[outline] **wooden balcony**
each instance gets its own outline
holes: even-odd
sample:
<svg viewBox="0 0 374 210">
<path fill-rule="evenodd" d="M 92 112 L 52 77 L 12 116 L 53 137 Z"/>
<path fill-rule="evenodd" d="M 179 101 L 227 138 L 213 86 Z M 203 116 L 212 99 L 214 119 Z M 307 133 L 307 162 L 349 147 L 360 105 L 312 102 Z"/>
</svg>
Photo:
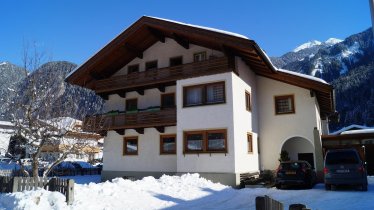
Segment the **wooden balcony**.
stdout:
<svg viewBox="0 0 374 210">
<path fill-rule="evenodd" d="M 84 121 L 83 126 L 83 130 L 87 132 L 91 132 L 98 133 L 104 135 L 108 130 L 113 130 L 123 136 L 125 129 L 135 129 L 139 133 L 144 133 L 144 128 L 149 128 L 153 127 L 157 129 L 160 133 L 164 133 L 164 126 L 172 126 L 176 125 L 176 108 L 171 109 L 159 110 L 152 110 L 144 111 L 133 113 L 118 113 L 105 114 L 93 116 L 88 116 Z"/>
<path fill-rule="evenodd" d="M 110 94 L 117 93 L 121 95 L 126 92 L 133 91 L 144 92 L 144 89 L 151 88 L 165 89 L 165 85 L 171 84 L 175 84 L 176 81 L 182 79 L 215 74 L 232 71 L 236 72 L 234 58 L 224 57 L 216 57 L 218 58 L 213 58 L 203 61 L 190 63 L 176 66 L 150 70 L 133 73 L 126 75 L 114 76 L 110 78 L 96 81 L 94 89 L 96 93 L 106 97 Z"/>
</svg>

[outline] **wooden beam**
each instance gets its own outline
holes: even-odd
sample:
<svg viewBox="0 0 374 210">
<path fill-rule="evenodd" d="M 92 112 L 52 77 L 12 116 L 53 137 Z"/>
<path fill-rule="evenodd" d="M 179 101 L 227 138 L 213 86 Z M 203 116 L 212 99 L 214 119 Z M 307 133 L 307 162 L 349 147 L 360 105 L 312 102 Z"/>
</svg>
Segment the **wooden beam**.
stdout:
<svg viewBox="0 0 374 210">
<path fill-rule="evenodd" d="M 136 92 L 140 95 L 144 95 L 144 89 L 137 89 Z"/>
<path fill-rule="evenodd" d="M 120 135 L 124 135 L 125 133 L 125 129 L 115 129 L 116 132 Z"/>
<path fill-rule="evenodd" d="M 165 127 L 163 126 L 158 126 L 154 128 L 160 133 L 164 133 L 165 131 Z"/>
<path fill-rule="evenodd" d="M 135 131 L 140 134 L 144 134 L 144 128 L 135 128 Z"/>
<path fill-rule="evenodd" d="M 89 72 L 89 74 L 93 79 L 98 80 L 103 79 L 103 77 L 102 77 L 98 74 L 95 72 Z"/>
<path fill-rule="evenodd" d="M 144 51 L 140 50 L 134 46 L 130 45 L 132 44 L 126 43 L 124 46 L 126 50 L 127 50 L 131 53 L 137 56 L 138 58 L 143 59 L 143 52 Z"/>
<path fill-rule="evenodd" d="M 160 31 L 154 28 L 150 27 L 147 28 L 151 35 L 158 39 L 160 42 L 165 43 L 165 35 Z"/>
<path fill-rule="evenodd" d="M 189 49 L 189 41 L 183 38 L 177 34 L 176 33 L 172 33 L 172 38 L 180 45 L 186 49 Z"/>
<path fill-rule="evenodd" d="M 165 91 L 165 86 L 158 86 L 157 88 L 160 92 L 164 93 Z"/>
<path fill-rule="evenodd" d="M 126 92 L 124 91 L 122 91 L 118 93 L 119 96 L 123 98 L 126 98 Z"/>
<path fill-rule="evenodd" d="M 99 95 L 102 99 L 107 100 L 109 99 L 109 95 L 104 93 L 99 93 L 96 95 Z"/>
</svg>

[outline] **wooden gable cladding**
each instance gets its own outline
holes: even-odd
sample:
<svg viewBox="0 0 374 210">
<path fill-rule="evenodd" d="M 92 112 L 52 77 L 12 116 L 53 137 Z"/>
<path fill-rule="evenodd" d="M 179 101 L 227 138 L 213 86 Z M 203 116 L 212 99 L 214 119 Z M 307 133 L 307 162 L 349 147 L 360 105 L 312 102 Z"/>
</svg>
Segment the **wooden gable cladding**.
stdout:
<svg viewBox="0 0 374 210">
<path fill-rule="evenodd" d="M 190 44 L 200 45 L 212 49 L 220 51 L 224 48 L 226 52 L 230 52 L 230 55 L 234 55 L 242 57 L 251 66 L 254 71 L 272 71 L 272 66 L 267 65 L 266 59 L 261 56 L 254 41 L 247 39 L 234 36 L 205 29 L 149 17 L 142 17 L 82 65 L 72 74 L 67 79 L 68 82 L 81 86 L 93 89 L 94 85 L 93 83 L 97 80 L 108 78 L 136 57 L 142 57 L 143 52 L 158 41 L 165 42 L 165 37 L 173 39 L 184 48 L 188 49 Z"/>
</svg>

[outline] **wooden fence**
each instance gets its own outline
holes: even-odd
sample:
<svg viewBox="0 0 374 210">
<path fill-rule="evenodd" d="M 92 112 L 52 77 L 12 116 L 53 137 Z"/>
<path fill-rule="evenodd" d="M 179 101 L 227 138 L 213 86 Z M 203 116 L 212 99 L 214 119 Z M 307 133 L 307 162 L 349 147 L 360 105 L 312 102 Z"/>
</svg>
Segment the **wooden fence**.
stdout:
<svg viewBox="0 0 374 210">
<path fill-rule="evenodd" d="M 265 195 L 266 196 L 262 196 L 256 197 L 256 210 L 284 210 L 284 208 L 283 203 L 280 202 L 271 198 L 270 197 Z"/>
<path fill-rule="evenodd" d="M 74 179 L 61 179 L 56 177 L 49 179 L 45 177 L 0 177 L 0 193 L 7 193 L 20 192 L 26 190 L 34 190 L 38 188 L 42 188 L 49 191 L 57 191 L 65 195 L 67 204 L 70 205 L 74 200 Z"/>
</svg>

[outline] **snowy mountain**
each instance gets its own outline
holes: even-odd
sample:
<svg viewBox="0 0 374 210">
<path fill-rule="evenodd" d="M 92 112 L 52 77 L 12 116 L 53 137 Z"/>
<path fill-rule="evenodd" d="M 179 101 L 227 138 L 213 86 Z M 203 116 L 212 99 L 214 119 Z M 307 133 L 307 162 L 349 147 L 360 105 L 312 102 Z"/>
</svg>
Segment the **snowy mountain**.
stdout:
<svg viewBox="0 0 374 210">
<path fill-rule="evenodd" d="M 301 50 L 309 48 L 323 44 L 322 43 L 322 42 L 315 40 L 308 42 L 301 45 L 297 47 L 292 51 L 295 52 L 295 53 Z"/>
<path fill-rule="evenodd" d="M 31 81 L 35 81 L 37 91 L 42 93 L 44 98 L 55 101 L 53 107 L 58 107 L 53 116 L 47 116 L 50 117 L 58 117 L 62 116 L 71 117 L 82 120 L 85 115 L 100 112 L 104 101 L 92 91 L 68 84 L 64 80 L 65 76 L 76 67 L 76 65 L 68 62 L 62 61 L 64 62 L 50 62 L 43 65 L 38 69 L 30 73 L 28 73 L 23 69 L 7 63 L 0 65 L 0 70 L 8 79 L 4 80 L 8 82 L 4 86 L 2 82 L 0 88 L 0 93 L 5 92 L 10 93 L 6 99 L 3 95 L 2 107 L 0 107 L 0 119 L 5 120 L 11 119 L 10 114 L 15 112 L 18 108 L 13 105 L 15 104 L 29 100 L 29 95 L 26 86 Z M 46 114 L 41 111 L 40 115 Z M 18 74 L 19 78 L 14 76 Z M 4 79 L 1 75 L 0 79 Z"/>
<path fill-rule="evenodd" d="M 15 90 L 20 81 L 24 79 L 27 75 L 27 74 L 26 70 L 22 68 L 8 62 L 1 62 L 0 65 L 0 120 L 1 118 L 1 113 L 3 113 L 2 110 L 6 110 L 8 105 L 6 102 L 10 101 L 16 94 Z"/>
<path fill-rule="evenodd" d="M 336 129 L 353 124 L 358 124 L 374 126 L 374 81 L 374 44 L 372 30 L 370 28 L 360 33 L 352 35 L 343 40 L 336 39 L 332 38 L 320 43 L 317 41 L 307 43 L 300 46 L 293 51 L 276 58 L 271 58 L 274 64 L 278 67 L 294 71 L 300 73 L 311 75 L 325 80 L 333 85 L 336 91 L 336 107 L 340 115 L 340 122 L 336 124 L 332 124 L 332 129 Z"/>
</svg>

